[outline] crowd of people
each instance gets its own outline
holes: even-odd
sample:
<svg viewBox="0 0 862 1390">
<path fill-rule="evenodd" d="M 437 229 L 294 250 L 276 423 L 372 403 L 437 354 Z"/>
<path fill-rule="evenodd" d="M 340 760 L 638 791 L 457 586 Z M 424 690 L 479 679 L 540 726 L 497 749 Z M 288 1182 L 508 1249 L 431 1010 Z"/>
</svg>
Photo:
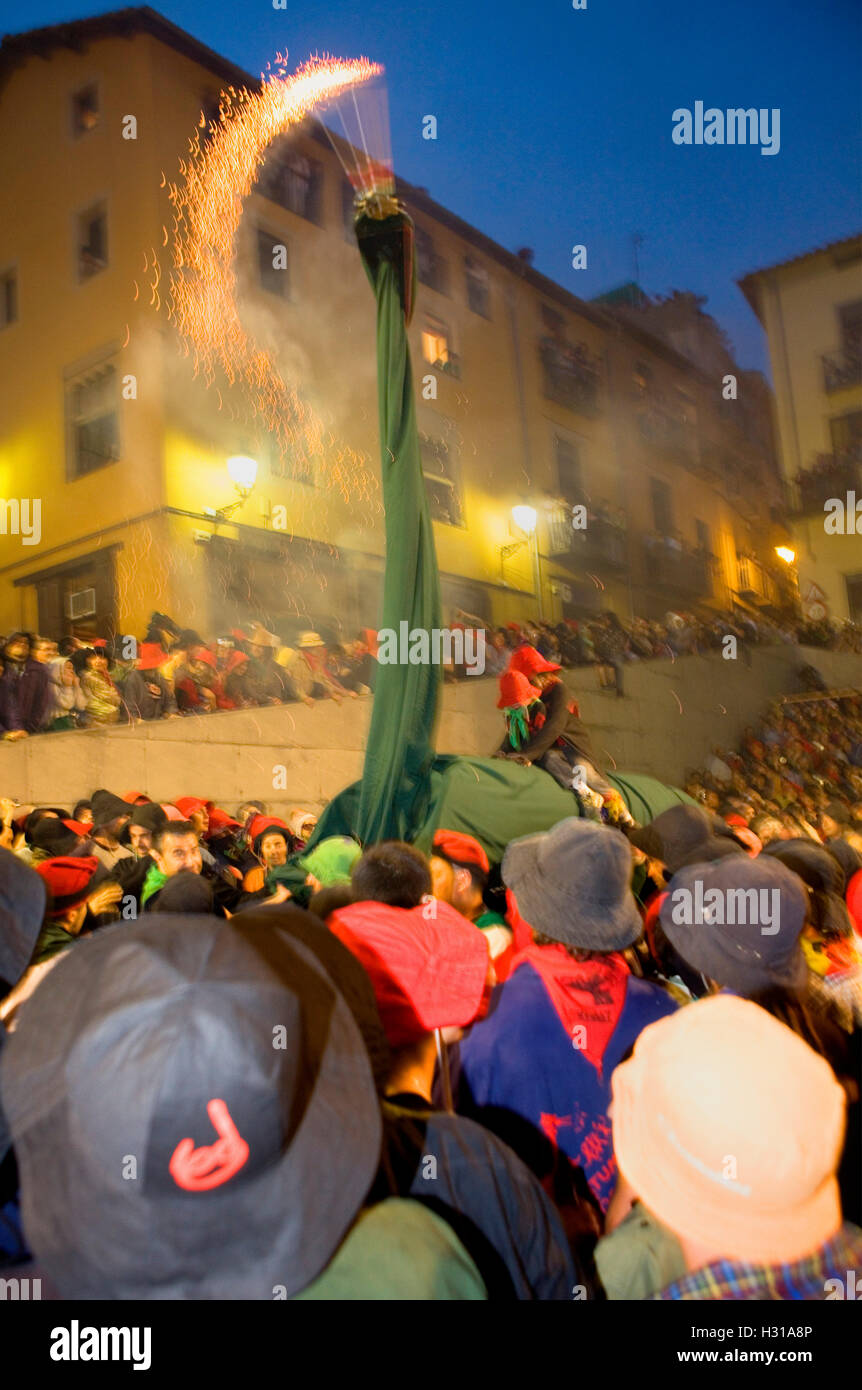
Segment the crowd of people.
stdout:
<svg viewBox="0 0 862 1390">
<path fill-rule="evenodd" d="M 196 630 L 181 627 L 167 615 L 153 613 L 144 640 L 51 638 L 18 630 L 0 642 L 0 740 L 17 740 L 36 734 L 303 701 L 354 698 L 373 689 L 378 647 L 376 631 L 365 628 L 345 642 L 326 641 L 316 630 L 303 631 L 286 643 L 257 620 L 207 643 Z M 741 659 L 750 660 L 751 645 L 780 642 L 804 644 L 862 653 L 862 627 L 852 624 L 776 622 L 739 613 L 698 617 L 690 612 L 668 612 L 662 622 L 638 618 L 625 626 L 612 611 L 584 621 L 512 622 L 497 628 L 486 627 L 481 619 L 460 610 L 453 615 L 452 628 L 469 626 L 484 632 L 484 673 L 499 677 L 508 667 L 512 652 L 527 642 L 545 657 L 566 667 L 593 666 L 600 686 L 623 698 L 626 663 L 722 651 L 725 637 L 736 639 Z M 468 667 L 452 658 L 443 665 L 446 681 L 465 679 Z"/>
<path fill-rule="evenodd" d="M 277 817 L 259 800 L 224 809 L 199 792 L 156 803 L 142 791 L 97 789 L 73 806 L 0 806 L 0 1255 L 6 1277 L 39 1276 L 45 1297 L 271 1299 L 832 1299 L 862 1272 L 859 1073 L 862 1030 L 862 694 L 777 701 L 734 753 L 718 748 L 678 802 L 638 826 L 596 761 L 555 653 L 521 640 L 499 676 L 500 757 L 535 767 L 572 793 L 572 813 L 548 830 L 512 839 L 499 863 L 465 830 L 438 826 L 426 853 L 400 840 L 363 845 L 346 836 L 322 835 L 309 808 Z"/>
</svg>

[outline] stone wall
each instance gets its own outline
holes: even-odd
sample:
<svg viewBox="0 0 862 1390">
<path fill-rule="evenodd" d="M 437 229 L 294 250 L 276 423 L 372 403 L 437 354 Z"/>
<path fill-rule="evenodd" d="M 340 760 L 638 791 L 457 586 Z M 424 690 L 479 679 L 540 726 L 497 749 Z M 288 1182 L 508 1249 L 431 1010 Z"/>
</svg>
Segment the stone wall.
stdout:
<svg viewBox="0 0 862 1390">
<path fill-rule="evenodd" d="M 185 718 L 100 731 L 90 730 L 40 736 L 0 747 L 0 793 L 22 802 L 68 806 L 100 786 L 120 792 L 136 788 L 161 801 L 189 794 L 205 795 L 232 811 L 242 798 L 262 799 L 276 814 L 296 805 L 317 809 L 361 773 L 372 699 L 364 697 L 337 705 L 330 701 Z M 816 665 L 831 687 L 862 686 L 862 657 L 781 646 L 753 650 L 751 665 L 714 656 L 631 664 L 625 668 L 626 699 L 598 691 L 594 670 L 581 667 L 566 673 L 600 757 L 612 769 L 647 772 L 669 782 L 680 782 L 688 768 L 699 765 L 714 745 L 734 746 L 745 726 L 755 720 L 771 697 L 799 689 L 794 672 L 804 660 Z M 482 676 L 445 689 L 437 741 L 440 752 L 491 753 L 502 736 L 502 718 L 496 707 L 497 681 Z"/>
</svg>

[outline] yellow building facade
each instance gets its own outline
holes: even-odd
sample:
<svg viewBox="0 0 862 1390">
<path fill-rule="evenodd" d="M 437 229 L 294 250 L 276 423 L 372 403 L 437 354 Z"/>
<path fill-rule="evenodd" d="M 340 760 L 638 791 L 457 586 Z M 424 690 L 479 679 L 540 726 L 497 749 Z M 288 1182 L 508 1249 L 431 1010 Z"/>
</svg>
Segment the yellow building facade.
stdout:
<svg viewBox="0 0 862 1390">
<path fill-rule="evenodd" d="M 767 334 L 775 387 L 775 416 L 780 458 L 792 507 L 800 593 L 804 611 L 812 617 L 862 621 L 862 236 L 854 236 L 747 275 L 740 283 Z"/>
<path fill-rule="evenodd" d="M 320 420 L 325 448 L 310 464 L 284 457 L 237 391 L 205 387 L 166 313 L 173 213 L 167 190 L 201 120 L 214 115 L 222 88 L 257 85 L 251 77 L 148 9 L 7 37 L 0 49 L 0 173 L 9 211 L 0 235 L 0 633 L 20 627 L 56 636 L 142 635 L 154 609 L 210 638 L 258 618 L 286 639 L 309 625 L 346 638 L 377 623 L 385 542 L 379 493 L 374 305 L 352 234 L 352 191 L 321 127 L 310 124 L 269 160 L 245 207 L 236 251 L 239 310 L 245 327 Z M 572 295 L 439 205 L 424 190 L 398 186 L 415 223 L 419 290 L 410 336 L 424 469 L 441 573 L 445 622 L 460 610 L 495 624 L 542 615 L 553 620 L 611 607 L 624 618 L 676 608 L 728 608 L 735 602 L 779 605 L 780 587 L 771 567 L 769 444 L 744 431 L 722 400 L 722 381 L 660 338 Z M 254 488 L 240 500 L 225 467 L 234 455 L 251 455 L 259 464 Z M 339 463 L 346 445 L 364 460 L 364 474 L 346 478 Z M 535 527 L 513 520 L 519 506 L 535 513 Z"/>
</svg>

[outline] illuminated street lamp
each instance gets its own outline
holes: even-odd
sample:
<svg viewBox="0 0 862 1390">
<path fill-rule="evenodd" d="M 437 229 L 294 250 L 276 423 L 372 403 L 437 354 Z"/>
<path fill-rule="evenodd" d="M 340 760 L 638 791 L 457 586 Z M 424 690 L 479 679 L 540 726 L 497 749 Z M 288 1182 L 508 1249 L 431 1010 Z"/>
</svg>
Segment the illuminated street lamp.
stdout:
<svg viewBox="0 0 862 1390">
<path fill-rule="evenodd" d="M 242 499 L 246 499 L 255 485 L 258 468 L 257 461 L 250 457 L 243 455 L 231 456 L 227 461 L 227 471 Z"/>
<path fill-rule="evenodd" d="M 537 528 L 537 512 L 535 508 L 525 504 L 519 504 L 512 508 L 511 516 L 515 526 L 527 537 L 526 541 L 532 556 L 534 575 L 534 587 L 537 600 L 539 620 L 544 620 L 544 612 Z M 510 547 L 505 547 L 504 550 L 512 551 Z"/>
<path fill-rule="evenodd" d="M 775 552 L 778 557 L 788 565 L 792 565 L 795 561 L 796 557 L 796 553 L 792 548 L 785 546 L 775 546 Z"/>
<path fill-rule="evenodd" d="M 233 483 L 238 496 L 233 502 L 228 503 L 217 509 L 209 508 L 204 509 L 205 514 L 213 517 L 218 521 L 226 520 L 246 502 L 255 485 L 258 468 L 257 460 L 245 455 L 234 455 L 227 459 L 226 464 L 227 472 Z"/>
</svg>

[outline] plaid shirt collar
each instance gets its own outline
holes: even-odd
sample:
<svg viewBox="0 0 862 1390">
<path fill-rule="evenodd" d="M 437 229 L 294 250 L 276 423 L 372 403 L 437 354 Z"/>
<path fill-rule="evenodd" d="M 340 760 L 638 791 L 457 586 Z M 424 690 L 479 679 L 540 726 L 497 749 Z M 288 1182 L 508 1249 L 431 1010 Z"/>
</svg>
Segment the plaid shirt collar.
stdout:
<svg viewBox="0 0 862 1390">
<path fill-rule="evenodd" d="M 697 1270 L 652 1296 L 656 1300 L 821 1300 L 859 1297 L 856 1290 L 862 1280 L 862 1229 L 845 1222 L 835 1237 L 806 1259 L 779 1265 L 761 1265 L 738 1261 L 719 1260 Z"/>
</svg>

